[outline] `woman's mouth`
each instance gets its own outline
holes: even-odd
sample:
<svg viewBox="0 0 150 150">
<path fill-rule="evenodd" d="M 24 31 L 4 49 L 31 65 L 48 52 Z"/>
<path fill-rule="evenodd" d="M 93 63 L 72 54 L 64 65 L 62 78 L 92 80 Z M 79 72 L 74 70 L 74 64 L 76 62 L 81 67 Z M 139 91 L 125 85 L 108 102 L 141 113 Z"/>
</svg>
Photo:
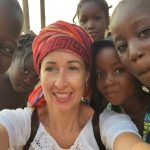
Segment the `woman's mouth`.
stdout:
<svg viewBox="0 0 150 150">
<path fill-rule="evenodd" d="M 56 100 L 62 102 L 66 102 L 70 100 L 71 98 L 72 93 L 53 93 L 54 97 L 55 95 Z"/>
</svg>

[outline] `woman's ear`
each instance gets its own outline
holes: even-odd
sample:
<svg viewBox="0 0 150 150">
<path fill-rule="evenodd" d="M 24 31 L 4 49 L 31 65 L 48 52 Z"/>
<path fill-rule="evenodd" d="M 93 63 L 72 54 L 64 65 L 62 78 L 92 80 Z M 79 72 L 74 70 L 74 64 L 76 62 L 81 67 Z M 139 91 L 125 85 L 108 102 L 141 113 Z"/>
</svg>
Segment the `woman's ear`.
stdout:
<svg viewBox="0 0 150 150">
<path fill-rule="evenodd" d="M 90 73 L 91 72 L 87 71 L 87 74 L 85 82 L 87 83 L 90 77 Z"/>
</svg>

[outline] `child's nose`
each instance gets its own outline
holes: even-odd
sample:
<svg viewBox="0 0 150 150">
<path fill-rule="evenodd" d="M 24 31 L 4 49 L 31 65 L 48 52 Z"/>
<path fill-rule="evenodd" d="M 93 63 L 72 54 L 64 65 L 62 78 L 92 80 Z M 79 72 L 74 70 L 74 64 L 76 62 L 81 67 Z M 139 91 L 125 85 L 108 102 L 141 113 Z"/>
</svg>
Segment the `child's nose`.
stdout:
<svg viewBox="0 0 150 150">
<path fill-rule="evenodd" d="M 24 83 L 28 84 L 27 85 L 31 84 L 31 79 L 30 78 L 26 78 L 25 80 L 24 78 Z"/>
<path fill-rule="evenodd" d="M 105 80 L 105 84 L 103 84 L 107 87 L 108 86 L 112 86 L 114 83 L 114 78 L 112 74 L 111 74 L 107 75 L 107 76 Z"/>
<path fill-rule="evenodd" d="M 92 20 L 89 20 L 86 27 L 87 29 L 88 30 L 94 28 L 94 24 Z"/>
<path fill-rule="evenodd" d="M 134 62 L 138 61 L 140 59 L 144 56 L 144 52 L 141 47 L 140 49 L 139 46 L 136 44 L 139 44 L 134 41 L 133 41 L 129 43 L 129 59 Z"/>
<path fill-rule="evenodd" d="M 36 77 L 31 75 L 32 76 L 27 76 L 24 80 L 24 81 L 27 85 L 31 85 L 36 83 L 34 82 L 38 80 L 37 79 Z"/>
</svg>

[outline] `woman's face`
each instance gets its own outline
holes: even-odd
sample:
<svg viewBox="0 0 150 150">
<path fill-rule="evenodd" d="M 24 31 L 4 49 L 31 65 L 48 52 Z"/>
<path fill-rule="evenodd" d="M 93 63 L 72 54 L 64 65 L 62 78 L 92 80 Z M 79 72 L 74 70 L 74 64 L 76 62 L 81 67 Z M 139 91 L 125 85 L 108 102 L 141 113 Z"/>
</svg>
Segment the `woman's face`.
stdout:
<svg viewBox="0 0 150 150">
<path fill-rule="evenodd" d="M 89 77 L 89 73 L 87 72 L 85 64 L 83 60 L 75 54 L 64 51 L 58 51 L 60 50 L 49 53 L 49 54 L 44 58 L 41 64 L 40 77 L 40 79 L 45 99 L 46 99 L 47 103 L 51 108 L 58 109 L 66 110 L 71 109 L 76 106 L 80 104 L 80 100 L 84 92 L 85 88 L 85 84 Z"/>
<path fill-rule="evenodd" d="M 127 103 L 132 98 L 137 94 L 137 88 L 135 87 L 140 87 L 135 85 L 137 85 L 137 81 L 135 79 L 123 66 L 114 47 L 105 47 L 100 50 L 99 51 L 96 57 L 96 65 L 97 83 L 97 87 L 106 99 L 114 105 L 119 105 Z"/>
<path fill-rule="evenodd" d="M 143 2 L 141 0 L 135 3 L 133 2 L 128 3 L 130 4 L 128 5 L 124 5 L 118 9 L 118 11 L 114 14 L 112 19 L 111 20 L 111 26 L 112 34 L 115 46 L 118 52 L 120 58 L 125 67 L 139 80 L 144 84 L 149 87 L 150 87 L 150 20 L 149 18 L 150 14 L 150 10 L 149 8 L 150 4 L 148 0 Z"/>
</svg>

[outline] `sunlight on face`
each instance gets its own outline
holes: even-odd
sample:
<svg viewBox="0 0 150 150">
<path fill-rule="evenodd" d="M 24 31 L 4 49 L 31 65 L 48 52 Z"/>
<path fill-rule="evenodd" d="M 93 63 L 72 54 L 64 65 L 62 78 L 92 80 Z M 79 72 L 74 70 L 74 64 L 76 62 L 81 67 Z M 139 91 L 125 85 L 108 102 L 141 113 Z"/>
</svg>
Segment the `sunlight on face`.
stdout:
<svg viewBox="0 0 150 150">
<path fill-rule="evenodd" d="M 42 88 L 43 88 L 44 95 L 47 102 L 49 104 L 52 106 L 63 107 L 66 109 L 68 108 L 65 106 L 72 107 L 76 105 L 74 104 L 79 104 L 85 89 L 85 84 L 88 79 L 89 75 L 89 74 L 86 69 L 85 63 L 84 62 L 81 58 L 74 54 L 62 51 L 56 51 L 49 53 L 43 60 L 41 66 L 40 76 Z"/>
</svg>

